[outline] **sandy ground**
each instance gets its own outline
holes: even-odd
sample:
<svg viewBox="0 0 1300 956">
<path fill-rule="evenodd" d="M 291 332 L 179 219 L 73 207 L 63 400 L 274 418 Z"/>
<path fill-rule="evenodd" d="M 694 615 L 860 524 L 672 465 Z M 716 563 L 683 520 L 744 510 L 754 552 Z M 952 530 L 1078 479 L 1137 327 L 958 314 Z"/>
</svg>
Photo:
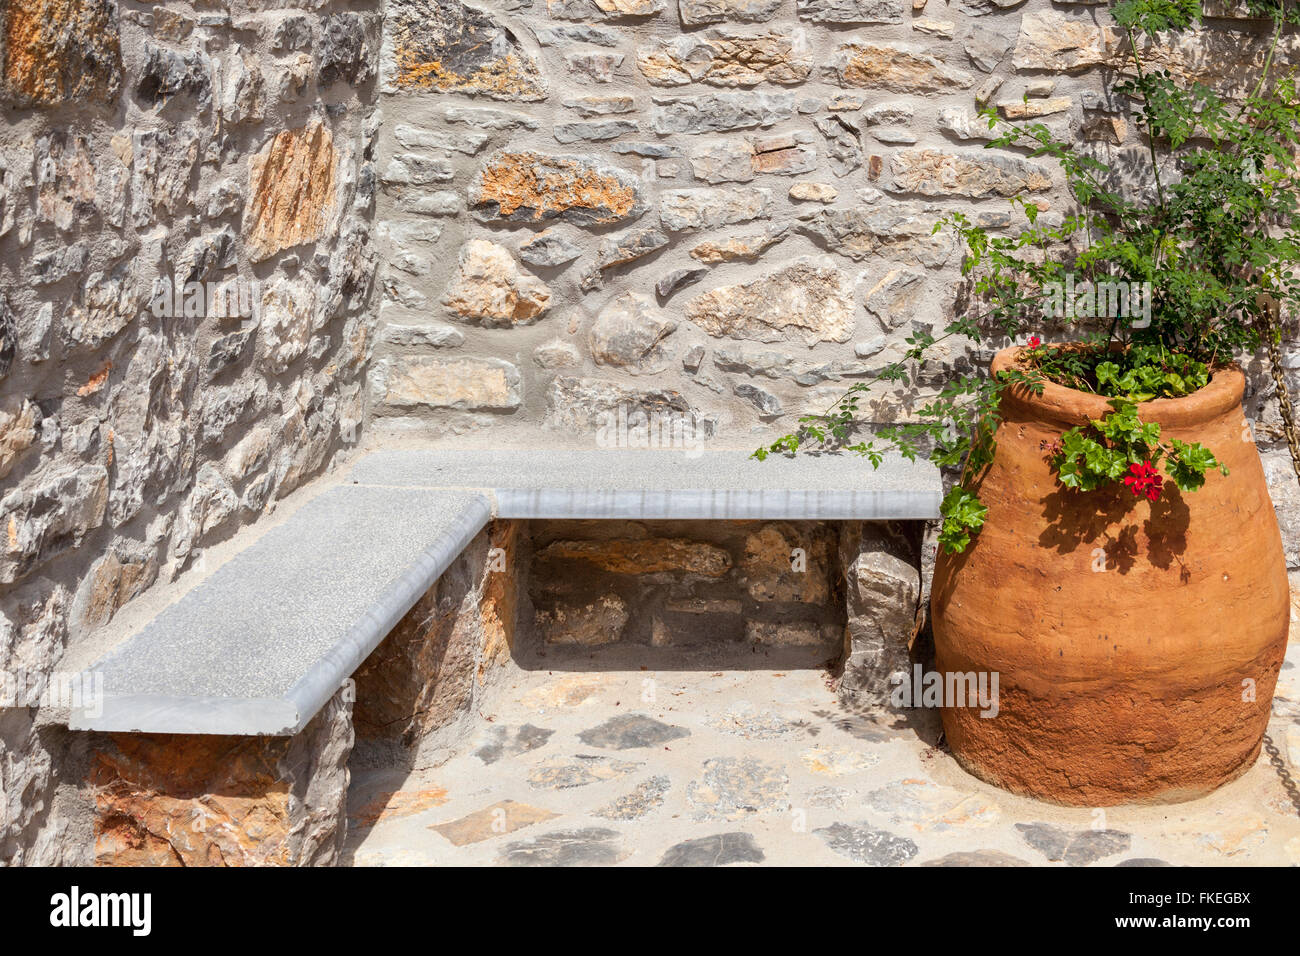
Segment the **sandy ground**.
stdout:
<svg viewBox="0 0 1300 956">
<path fill-rule="evenodd" d="M 474 734 L 441 766 L 418 771 L 353 771 L 348 860 L 355 865 L 715 865 L 722 864 L 833 865 L 1300 865 L 1300 793 L 1290 775 L 1300 778 L 1300 650 L 1294 637 L 1279 685 L 1270 732 L 1282 770 L 1265 753 L 1248 773 L 1210 796 L 1181 804 L 1098 809 L 1057 807 L 1002 792 L 966 774 L 939 743 L 935 715 L 921 711 L 911 725 L 885 729 L 840 707 L 822 670 L 642 671 L 511 670 Z"/>
</svg>

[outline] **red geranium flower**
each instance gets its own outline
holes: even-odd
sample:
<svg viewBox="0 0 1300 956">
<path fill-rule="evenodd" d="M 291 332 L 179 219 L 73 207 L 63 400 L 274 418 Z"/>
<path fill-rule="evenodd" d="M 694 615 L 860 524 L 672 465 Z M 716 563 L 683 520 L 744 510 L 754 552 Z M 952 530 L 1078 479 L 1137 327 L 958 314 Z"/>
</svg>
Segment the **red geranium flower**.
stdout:
<svg viewBox="0 0 1300 956">
<path fill-rule="evenodd" d="M 1149 460 L 1139 464 L 1135 463 L 1130 466 L 1130 475 L 1124 478 L 1123 482 L 1132 492 L 1136 496 L 1144 496 L 1153 502 L 1157 501 L 1162 493 L 1163 479 L 1156 471 Z"/>
<path fill-rule="evenodd" d="M 1032 349 L 1037 348 L 1041 345 L 1041 338 L 1035 335 L 1036 336 L 1031 336 L 1028 340 L 1028 347 Z"/>
</svg>

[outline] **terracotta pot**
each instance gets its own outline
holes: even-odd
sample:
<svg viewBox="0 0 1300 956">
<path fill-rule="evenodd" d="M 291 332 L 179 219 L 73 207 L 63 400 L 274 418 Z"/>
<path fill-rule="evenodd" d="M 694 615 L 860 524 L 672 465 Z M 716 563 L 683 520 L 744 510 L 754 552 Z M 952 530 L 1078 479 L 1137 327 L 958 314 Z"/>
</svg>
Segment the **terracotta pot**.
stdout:
<svg viewBox="0 0 1300 956">
<path fill-rule="evenodd" d="M 955 756 L 967 770 L 997 786 L 1059 803 L 1089 806 L 1189 799 L 1212 790 L 1249 769 L 1259 753 L 1289 629 L 1288 583 L 1280 533 L 1256 449 L 1240 409 L 1245 377 L 1233 366 L 1215 373 L 1206 387 L 1182 399 L 1148 401 L 1139 407 L 1142 420 L 1161 423 L 1163 437 L 1202 442 L 1230 468 L 1229 477 L 1213 472 L 1202 489 L 1183 495 L 1169 480 L 1159 503 L 1136 498 L 1124 487 L 1077 494 L 1059 487 L 1041 444 L 1111 410 L 1101 397 L 1048 383 L 1041 397 L 1019 388 L 1004 394 L 995 459 L 979 483 L 978 494 L 989 509 L 985 525 L 965 554 L 938 558 L 931 601 L 938 671 L 998 672 L 999 712 L 983 719 L 975 707 L 947 707 L 941 712 L 945 734 Z M 994 357 L 994 372 L 1014 364 L 1021 349 L 1011 347 Z"/>
</svg>

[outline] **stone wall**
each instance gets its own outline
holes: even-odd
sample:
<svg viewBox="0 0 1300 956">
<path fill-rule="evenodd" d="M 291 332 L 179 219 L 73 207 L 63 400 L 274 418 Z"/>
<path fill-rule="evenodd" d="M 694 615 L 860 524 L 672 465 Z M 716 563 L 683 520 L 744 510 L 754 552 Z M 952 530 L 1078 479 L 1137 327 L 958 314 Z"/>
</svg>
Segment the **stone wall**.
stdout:
<svg viewBox="0 0 1300 956">
<path fill-rule="evenodd" d="M 517 0 L 388 0 L 382 53 L 378 223 L 383 266 L 376 359 L 370 378 L 375 429 L 427 436 L 520 425 L 543 442 L 590 435 L 624 408 L 705 420 L 706 435 L 740 448 L 793 429 L 800 413 L 825 410 L 849 383 L 862 380 L 898 357 L 909 334 L 944 327 L 952 318 L 960 289 L 959 250 L 930 226 L 942 213 L 958 209 L 997 231 L 1018 229 L 1007 196 L 1035 196 L 1045 222 L 1069 213 L 1060 171 L 1017 150 L 982 148 L 995 135 L 975 117 L 979 105 L 994 105 L 1008 123 L 1040 121 L 1122 170 L 1139 168 L 1146 154 L 1126 105 L 1107 94 L 1122 49 L 1104 5 L 1068 0 Z M 1266 47 L 1266 25 L 1217 6 L 1199 33 L 1143 50 L 1147 62 L 1239 92 L 1256 76 Z M 1266 448 L 1285 527 L 1300 530 L 1300 493 L 1286 471 L 1271 386 L 1257 365 L 1246 410 Z M 897 420 L 919 399 L 887 388 L 866 409 L 876 420 Z M 955 368 L 988 361 L 957 344 L 940 356 Z M 1283 38 L 1280 61 L 1296 62 L 1300 35 Z"/>
<path fill-rule="evenodd" d="M 199 0 L 161 5 L 124 0 L 10 0 L 0 11 L 0 670 L 37 695 L 64 656 L 155 581 L 171 579 L 341 457 L 361 436 L 524 432 L 532 442 L 587 441 L 637 408 L 701 422 L 713 440 L 743 448 L 785 430 L 897 356 L 907 335 L 947 324 L 959 291 L 957 250 L 929 227 L 946 210 L 963 210 L 992 228 L 1013 229 L 1005 197 L 1028 190 L 1049 220 L 1067 212 L 1058 173 L 1016 151 L 986 151 L 975 107 L 992 102 L 1009 123 L 1038 118 L 1122 166 L 1142 161 L 1133 121 L 1105 92 L 1117 42 L 1101 6 L 1056 0 L 482 0 Z M 39 863 L 68 858 L 57 802 L 73 804 L 85 767 L 74 740 L 37 707 L 0 708 L 0 862 Z M 871 611 L 877 592 L 911 606 L 911 544 L 890 536 L 843 551 L 849 609 L 846 666 L 869 678 L 889 666 L 908 615 Z M 1259 69 L 1265 25 L 1218 11 L 1199 36 L 1149 47 L 1146 58 L 1181 75 L 1241 88 Z M 469 577 L 454 578 L 388 653 L 423 653 L 441 602 L 468 599 L 502 618 L 474 633 L 505 639 L 504 616 L 556 613 L 561 601 Z M 1300 494 L 1287 466 L 1271 384 L 1255 362 L 1245 412 L 1256 427 L 1293 567 L 1300 565 Z M 471 690 L 444 698 L 433 684 L 407 687 L 401 734 L 414 740 L 465 713 L 484 661 L 504 659 L 502 642 L 454 664 L 459 687 L 472 668 Z M 867 407 L 877 421 L 904 417 L 916 398 L 889 391 Z M 953 348 L 944 360 L 957 367 L 989 358 Z M 629 625 L 637 641 L 654 638 L 652 615 Z M 1298 37 L 1286 36 L 1280 59 L 1296 62 Z M 1300 393 L 1300 348 L 1286 358 Z"/>
<path fill-rule="evenodd" d="M 37 699 L 64 653 L 152 583 L 195 565 L 203 549 L 258 518 L 359 439 L 372 326 L 375 101 L 381 28 L 377 6 L 325 0 L 242 0 L 155 5 L 117 0 L 17 0 L 0 6 L 0 528 L 0 672 L 21 681 L 19 703 Z M 37 863 L 59 854 L 50 812 L 59 785 L 77 785 L 62 768 L 69 737 L 45 726 L 40 707 L 0 708 L 0 861 Z"/>
<path fill-rule="evenodd" d="M 448 745 L 477 718 L 476 712 L 500 667 L 510 659 L 515 645 L 523 576 L 526 572 L 527 536 L 520 521 L 496 521 L 480 532 L 355 673 L 356 701 L 354 716 L 358 746 L 356 759 L 368 765 L 413 767 L 438 760 Z"/>
<path fill-rule="evenodd" d="M 516 641 L 516 660 L 526 667 L 587 670 L 608 668 L 693 669 L 776 668 L 787 666 L 823 666 L 841 659 L 845 624 L 837 522 L 666 521 L 605 521 L 537 521 L 530 524 L 530 556 L 526 588 L 529 605 L 520 613 L 527 638 Z"/>
<path fill-rule="evenodd" d="M 294 737 L 236 737 L 159 734 L 92 735 L 75 746 L 91 751 L 87 780 L 93 818 L 93 853 L 89 860 L 72 857 L 88 846 L 74 830 L 60 840 L 61 863 L 92 863 L 101 866 L 329 866 L 337 861 L 346 836 L 346 808 L 349 779 L 348 762 L 354 740 L 351 720 L 354 689 L 350 682 Z"/>
</svg>

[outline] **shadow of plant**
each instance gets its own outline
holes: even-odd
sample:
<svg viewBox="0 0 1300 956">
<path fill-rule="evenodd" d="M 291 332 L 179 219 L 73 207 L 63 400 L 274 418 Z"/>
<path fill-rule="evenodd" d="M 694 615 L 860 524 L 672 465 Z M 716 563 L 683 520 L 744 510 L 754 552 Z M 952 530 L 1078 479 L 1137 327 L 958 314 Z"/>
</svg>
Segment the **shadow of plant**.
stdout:
<svg viewBox="0 0 1300 956">
<path fill-rule="evenodd" d="M 1042 499 L 1043 514 L 1049 524 L 1038 537 L 1039 545 L 1063 555 L 1072 553 L 1084 546 L 1100 547 L 1104 551 L 1105 570 L 1113 569 L 1122 574 L 1128 573 L 1144 550 L 1146 560 L 1158 568 L 1167 569 L 1178 562 L 1186 547 L 1186 534 L 1190 520 L 1190 511 L 1179 489 L 1167 480 L 1160 500 L 1150 503 L 1136 499 L 1126 489 L 1118 488 L 1080 492 L 1060 487 Z M 1139 526 L 1138 515 L 1143 508 L 1150 509 L 1147 517 Z M 1185 582 L 1189 574 L 1184 566 L 1181 576 Z"/>
</svg>

